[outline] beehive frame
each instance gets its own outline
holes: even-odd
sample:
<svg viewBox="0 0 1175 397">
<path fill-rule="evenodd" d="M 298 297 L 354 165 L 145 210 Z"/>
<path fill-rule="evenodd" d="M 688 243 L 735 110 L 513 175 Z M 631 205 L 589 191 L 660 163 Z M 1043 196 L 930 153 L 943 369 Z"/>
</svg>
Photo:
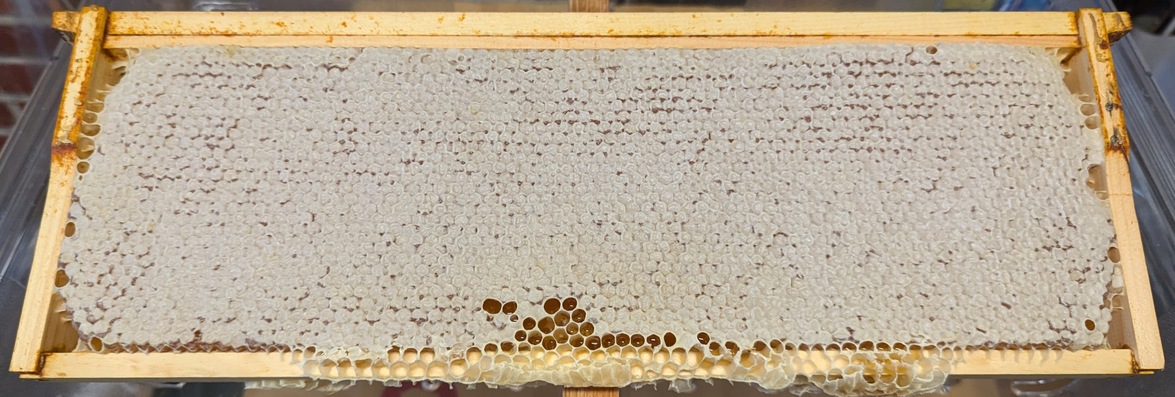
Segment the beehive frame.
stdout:
<svg viewBox="0 0 1175 397">
<path fill-rule="evenodd" d="M 147 354 L 74 352 L 79 335 L 61 313 L 61 298 L 54 292 L 61 242 L 64 237 L 79 149 L 77 144 L 84 111 L 102 86 L 116 77 L 115 64 L 129 49 L 170 45 L 300 46 L 368 47 L 385 46 L 516 49 L 521 48 L 722 48 L 854 43 L 932 44 L 950 42 L 975 42 L 1025 45 L 1055 49 L 1071 69 L 1067 81 L 1073 91 L 1096 101 L 1106 146 L 1105 178 L 1099 184 L 1107 194 L 1117 236 L 1117 256 L 1125 282 L 1120 311 L 1115 311 L 1108 340 L 1111 348 L 1073 351 L 1062 350 L 966 349 L 950 374 L 957 376 L 1114 376 L 1152 373 L 1163 368 L 1164 360 L 1132 195 L 1128 164 L 1129 149 L 1109 45 L 1131 28 L 1128 15 L 1086 8 L 1077 12 L 1017 13 L 701 13 L 609 14 L 535 13 L 284 13 L 108 12 L 96 6 L 78 11 L 54 14 L 54 27 L 71 35 L 75 41 L 53 140 L 49 188 L 10 369 L 24 378 L 54 380 L 281 380 L 306 378 L 301 367 L 293 363 L 289 354 L 258 352 L 151 353 Z"/>
</svg>

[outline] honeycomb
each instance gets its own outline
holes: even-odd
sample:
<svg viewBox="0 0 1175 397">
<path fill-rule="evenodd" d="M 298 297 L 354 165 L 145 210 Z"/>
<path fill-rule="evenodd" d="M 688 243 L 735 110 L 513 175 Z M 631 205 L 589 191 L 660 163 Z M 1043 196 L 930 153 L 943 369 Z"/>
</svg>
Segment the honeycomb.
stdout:
<svg viewBox="0 0 1175 397">
<path fill-rule="evenodd" d="M 1109 209 L 1087 182 L 1104 155 L 1096 120 L 1066 88 L 1057 58 L 1040 48 L 947 43 L 939 46 L 880 45 L 688 50 L 469 50 L 465 49 L 164 47 L 132 53 L 122 79 L 88 117 L 75 193 L 62 252 L 59 289 L 87 350 L 120 352 L 281 351 L 311 377 L 325 380 L 436 381 L 517 385 L 538 381 L 574 386 L 717 379 L 754 382 L 770 390 L 805 384 L 838 395 L 920 392 L 940 386 L 963 349 L 993 347 L 1080 349 L 1105 346 L 1110 317 L 1109 298 L 1120 290 Z"/>
</svg>

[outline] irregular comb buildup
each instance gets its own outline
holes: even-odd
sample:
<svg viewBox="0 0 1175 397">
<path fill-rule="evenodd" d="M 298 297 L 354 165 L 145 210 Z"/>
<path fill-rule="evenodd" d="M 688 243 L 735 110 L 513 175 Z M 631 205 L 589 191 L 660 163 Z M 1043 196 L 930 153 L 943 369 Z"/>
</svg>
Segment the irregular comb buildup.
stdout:
<svg viewBox="0 0 1175 397">
<path fill-rule="evenodd" d="M 311 376 L 328 379 L 435 380 L 515 385 L 539 380 L 568 385 L 616 386 L 655 380 L 726 378 L 778 388 L 805 383 L 835 394 L 911 393 L 941 385 L 959 348 L 999 346 L 1080 349 L 1105 345 L 1116 266 L 1108 256 L 1114 236 L 1107 208 L 1087 185 L 1090 167 L 1102 162 L 1102 142 L 1065 86 L 1056 59 L 1039 49 L 986 45 L 868 45 L 776 49 L 516 51 L 382 48 L 352 49 L 186 47 L 143 50 L 134 56 L 121 82 L 106 97 L 93 152 L 76 184 L 71 231 L 62 248 L 63 296 L 88 349 L 124 351 L 289 350 Z"/>
</svg>

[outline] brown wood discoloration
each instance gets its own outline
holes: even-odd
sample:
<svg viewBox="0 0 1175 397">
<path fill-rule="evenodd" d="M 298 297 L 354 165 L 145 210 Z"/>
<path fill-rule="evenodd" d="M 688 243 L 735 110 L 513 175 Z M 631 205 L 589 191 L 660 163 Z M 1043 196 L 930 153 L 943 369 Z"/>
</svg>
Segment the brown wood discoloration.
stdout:
<svg viewBox="0 0 1175 397">
<path fill-rule="evenodd" d="M 61 163 L 68 161 L 76 161 L 76 153 L 77 147 L 73 142 L 67 141 L 55 143 L 51 146 L 51 160 L 54 164 Z"/>
<path fill-rule="evenodd" d="M 1105 23 L 1108 37 L 1111 43 L 1117 41 L 1131 30 L 1132 30 L 1132 22 L 1129 15 L 1124 12 L 1116 12 L 1112 13 L 1103 13 Z"/>
<path fill-rule="evenodd" d="M 1103 15 L 1101 12 L 1094 13 L 1090 8 L 1079 13 L 1082 29 L 1079 35 L 1083 47 L 1087 48 L 1087 53 L 1090 58 L 1090 72 L 1093 79 L 1093 86 L 1099 109 L 1099 114 L 1102 119 L 1103 131 L 1108 149 L 1122 152 L 1128 155 L 1129 151 L 1129 139 L 1124 125 L 1114 67 L 1112 62 L 1111 41 L 1108 35 Z"/>
<path fill-rule="evenodd" d="M 100 54 L 102 46 L 107 15 L 105 10 L 99 7 L 93 6 L 83 10 L 79 16 L 75 43 L 72 57 L 70 62 L 55 131 L 54 142 L 60 142 L 64 141 L 75 142 L 81 129 L 81 122 L 86 98 L 89 92 L 95 67 L 95 60 Z"/>
<path fill-rule="evenodd" d="M 72 182 L 76 173 L 77 153 L 75 143 L 80 130 L 85 101 L 90 91 L 90 79 L 94 70 L 94 63 L 100 52 L 107 19 L 107 12 L 102 7 L 90 6 L 78 13 L 75 40 L 53 140 L 51 169 L 47 195 L 20 320 L 10 368 L 13 372 L 31 373 L 39 370 L 41 355 L 52 347 L 54 335 L 49 335 L 53 321 L 51 306 L 59 254 L 72 194 Z"/>
<path fill-rule="evenodd" d="M 1112 334 L 1119 335 L 1134 352 L 1134 368 L 1140 372 L 1152 372 L 1163 368 L 1164 360 L 1145 258 L 1136 216 L 1128 163 L 1129 141 L 1122 112 L 1110 46 L 1111 40 L 1104 15 L 1100 9 L 1082 9 L 1077 14 L 1080 27 L 1079 35 L 1088 63 L 1087 68 L 1104 139 L 1106 151 L 1105 167 L 1108 198 L 1114 226 L 1124 286 L 1123 307 L 1119 328 Z"/>
</svg>

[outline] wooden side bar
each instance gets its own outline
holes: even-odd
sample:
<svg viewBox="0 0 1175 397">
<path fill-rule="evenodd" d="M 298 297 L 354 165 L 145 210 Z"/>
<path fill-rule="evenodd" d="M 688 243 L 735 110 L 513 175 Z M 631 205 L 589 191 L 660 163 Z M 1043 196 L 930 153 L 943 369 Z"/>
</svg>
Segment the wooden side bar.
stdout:
<svg viewBox="0 0 1175 397">
<path fill-rule="evenodd" d="M 1108 254 L 1111 259 L 1118 258 L 1117 262 L 1121 266 L 1125 293 L 1123 318 L 1125 343 L 1133 350 L 1136 369 L 1144 373 L 1163 369 L 1164 360 L 1147 268 L 1133 198 L 1128 160 L 1129 142 L 1121 107 L 1110 47 L 1111 41 L 1103 12 L 1099 9 L 1083 9 L 1078 12 L 1080 39 L 1088 60 L 1088 68 L 1106 147 L 1106 162 L 1105 167 L 1108 197 L 1117 240 L 1116 253 Z"/>
<path fill-rule="evenodd" d="M 75 143 L 81 131 L 85 102 L 91 91 L 91 78 L 95 72 L 95 60 L 100 54 L 108 13 L 101 7 L 91 6 L 80 11 L 72 54 L 53 138 L 50 177 L 45 205 L 37 240 L 16 340 L 12 354 L 11 371 L 22 373 L 37 372 L 42 354 L 51 343 L 55 335 L 49 335 L 49 326 L 57 321 L 51 317 L 51 307 L 59 255 L 72 196 L 72 183 L 77 170 L 78 157 Z"/>
</svg>

